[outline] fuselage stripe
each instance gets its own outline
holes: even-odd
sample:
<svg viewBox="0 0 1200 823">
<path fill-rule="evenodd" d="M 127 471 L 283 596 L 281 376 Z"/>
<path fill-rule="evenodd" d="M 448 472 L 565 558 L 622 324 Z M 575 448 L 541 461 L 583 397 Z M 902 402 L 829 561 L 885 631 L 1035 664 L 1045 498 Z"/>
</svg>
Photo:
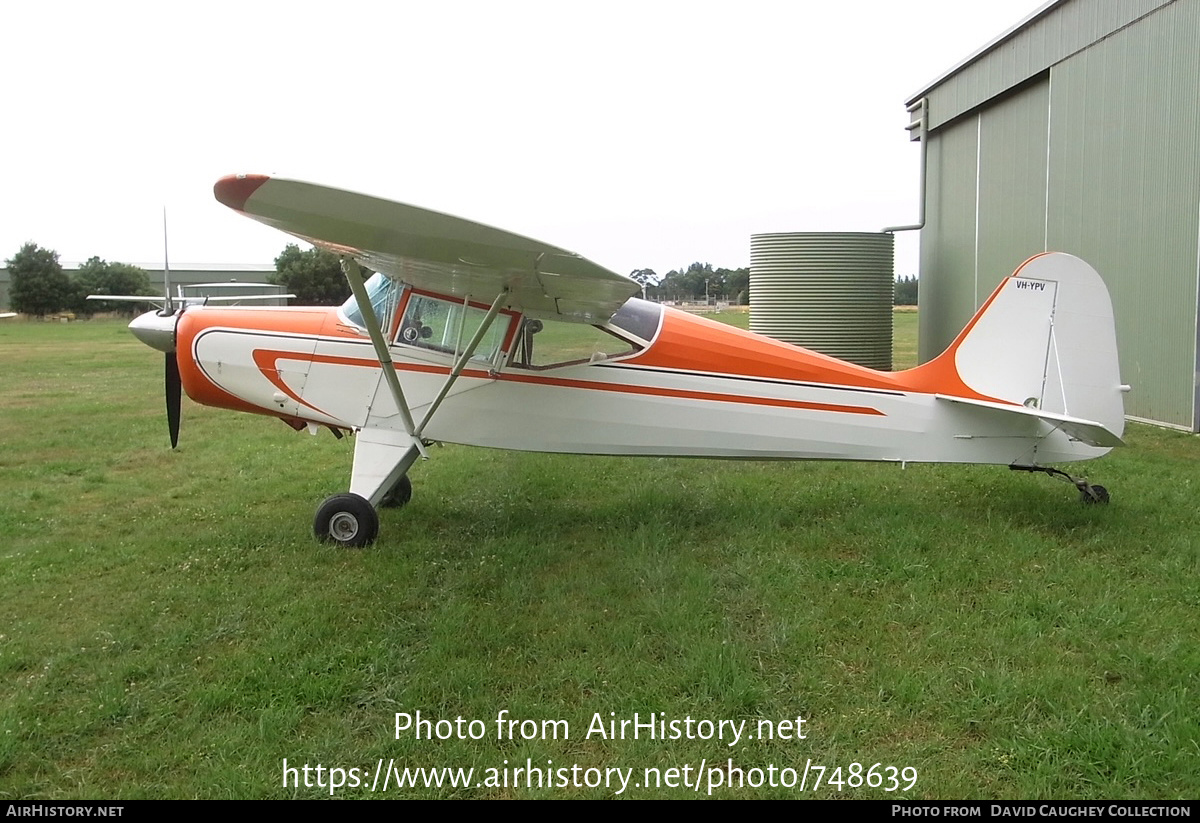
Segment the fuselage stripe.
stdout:
<svg viewBox="0 0 1200 823">
<path fill-rule="evenodd" d="M 819 411 L 884 416 L 883 412 L 871 407 L 763 397 L 756 397 L 724 393 L 613 383 L 508 372 L 496 374 L 480 369 L 466 369 L 461 373 L 465 377 L 577 389 L 673 398 Z M 254 361 L 267 380 L 281 389 L 276 362 L 281 359 L 370 368 L 379 368 L 379 362 L 372 359 L 260 349 L 256 349 L 253 354 Z M 450 374 L 450 368 L 431 364 L 394 363 L 396 370 L 430 374 Z M 292 398 L 317 411 L 322 411 L 304 401 L 289 390 L 285 389 Z"/>
</svg>

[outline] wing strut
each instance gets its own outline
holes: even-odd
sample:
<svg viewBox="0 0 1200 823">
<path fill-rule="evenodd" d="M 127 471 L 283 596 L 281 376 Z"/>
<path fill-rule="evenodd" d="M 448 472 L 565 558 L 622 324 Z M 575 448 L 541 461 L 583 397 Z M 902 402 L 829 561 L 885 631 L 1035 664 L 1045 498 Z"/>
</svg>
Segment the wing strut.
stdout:
<svg viewBox="0 0 1200 823">
<path fill-rule="evenodd" d="M 353 258 L 344 257 L 341 262 L 344 273 L 357 303 L 390 391 L 401 416 L 405 433 L 385 429 L 365 428 L 359 431 L 356 439 L 350 491 L 376 506 L 419 457 L 426 457 L 422 432 L 482 341 L 509 293 L 507 286 L 497 295 L 491 307 L 463 351 L 418 425 L 414 425 L 411 411 L 403 392 L 386 340 L 366 290 L 360 266 Z"/>
<path fill-rule="evenodd" d="M 360 267 L 352 257 L 343 257 L 341 261 L 342 268 L 363 318 L 390 391 L 397 405 L 406 433 L 415 440 L 419 450 L 424 454 L 423 447 L 415 430 L 412 416 L 397 375 L 387 343 L 366 290 Z"/>
<path fill-rule="evenodd" d="M 452 370 L 420 422 L 413 431 L 412 436 L 419 439 L 424 429 L 475 351 L 490 327 L 510 290 L 506 287 L 499 293 L 473 336 L 459 357 Z M 461 340 L 461 324 L 459 334 Z"/>
</svg>

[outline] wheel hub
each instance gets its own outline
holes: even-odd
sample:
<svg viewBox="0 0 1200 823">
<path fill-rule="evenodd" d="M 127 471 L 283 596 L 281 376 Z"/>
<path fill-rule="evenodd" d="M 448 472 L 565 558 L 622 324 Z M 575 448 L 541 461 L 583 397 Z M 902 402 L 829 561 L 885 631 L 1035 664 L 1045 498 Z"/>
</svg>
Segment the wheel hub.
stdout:
<svg viewBox="0 0 1200 823">
<path fill-rule="evenodd" d="M 330 521 L 329 528 L 329 532 L 334 539 L 340 542 L 348 542 L 354 539 L 358 532 L 359 528 L 358 518 L 351 514 L 344 511 L 333 516 Z"/>
</svg>

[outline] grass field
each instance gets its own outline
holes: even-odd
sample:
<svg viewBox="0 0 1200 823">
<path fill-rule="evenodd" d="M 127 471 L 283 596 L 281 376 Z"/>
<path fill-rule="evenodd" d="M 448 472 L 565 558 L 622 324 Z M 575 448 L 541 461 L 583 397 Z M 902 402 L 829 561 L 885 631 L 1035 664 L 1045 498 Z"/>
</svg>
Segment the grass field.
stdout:
<svg viewBox="0 0 1200 823">
<path fill-rule="evenodd" d="M 1200 587 L 1197 437 L 1139 425 L 1127 432 L 1129 445 L 1085 469 L 1114 495 L 1108 507 L 1082 506 L 1071 486 L 994 467 L 755 463 L 529 455 L 446 446 L 412 471 L 416 495 L 408 508 L 383 512 L 381 541 L 369 551 L 347 551 L 316 544 L 309 534 L 314 507 L 347 484 L 352 441 L 298 434 L 273 420 L 185 405 L 180 449 L 169 451 L 161 395 L 161 355 L 137 343 L 118 322 L 39 324 L 9 321 L 0 335 L 0 798 L 255 798 L 328 796 L 329 788 L 284 785 L 284 767 L 339 768 L 369 785 L 338 789 L 346 797 L 611 797 L 619 786 L 527 785 L 513 768 L 564 769 L 569 784 L 633 769 L 624 797 L 697 797 L 677 781 L 702 779 L 698 796 L 743 797 L 1090 798 L 1194 798 L 1200 795 Z M 396 766 L 475 768 L 470 786 L 368 790 L 379 762 Z M 587 733 L 594 720 L 632 720 L 634 714 L 679 721 L 680 739 L 613 739 Z M 396 735 L 396 712 L 429 720 L 480 720 L 481 739 L 416 739 L 411 729 Z M 742 722 L 755 739 L 699 739 L 701 720 Z M 911 362 L 917 315 L 897 315 L 897 365 Z M 496 720 L 504 710 L 536 739 L 498 739 Z M 854 763 L 886 779 L 878 788 L 855 786 Z M 758 722 L 771 721 L 787 739 L 762 739 Z M 796 780 L 809 764 L 806 789 L 769 784 Z"/>
</svg>

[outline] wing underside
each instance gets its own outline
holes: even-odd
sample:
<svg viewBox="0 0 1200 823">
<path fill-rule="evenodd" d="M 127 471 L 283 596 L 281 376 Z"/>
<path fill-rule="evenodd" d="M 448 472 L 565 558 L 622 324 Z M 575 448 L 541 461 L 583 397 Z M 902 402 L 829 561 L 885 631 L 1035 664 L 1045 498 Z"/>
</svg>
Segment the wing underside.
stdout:
<svg viewBox="0 0 1200 823">
<path fill-rule="evenodd" d="M 420 289 L 490 302 L 507 288 L 504 306 L 544 318 L 602 324 L 641 288 L 633 281 L 563 249 L 460 218 L 378 198 L 302 182 L 255 175 L 223 177 L 213 189 L 218 200 L 256 220 L 334 252 L 352 256 L 367 267 Z"/>
</svg>

